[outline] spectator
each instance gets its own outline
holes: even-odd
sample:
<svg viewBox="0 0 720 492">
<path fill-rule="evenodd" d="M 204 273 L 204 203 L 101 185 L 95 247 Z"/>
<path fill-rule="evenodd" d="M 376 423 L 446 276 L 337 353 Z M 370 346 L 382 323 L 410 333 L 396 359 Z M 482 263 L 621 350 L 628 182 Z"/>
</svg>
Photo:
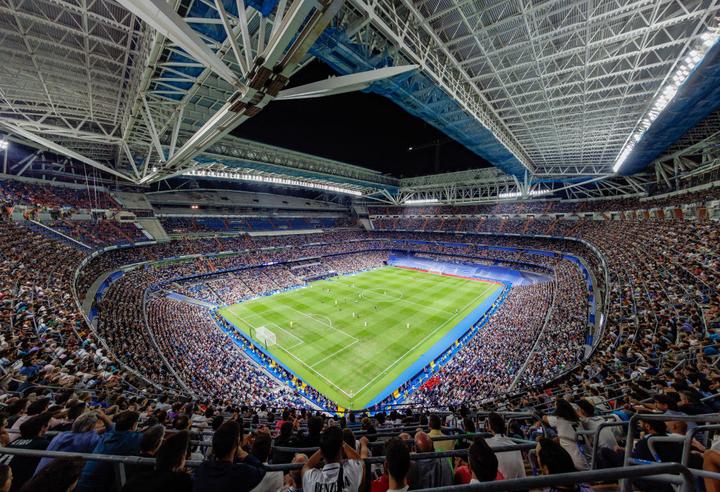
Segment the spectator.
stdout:
<svg viewBox="0 0 720 492">
<path fill-rule="evenodd" d="M 525 468 L 521 451 L 509 451 L 505 452 L 495 453 L 498 463 L 498 469 L 505 479 L 509 479 L 524 478 L 526 475 Z M 486 422 L 486 430 L 492 433 L 492 437 L 488 438 L 485 442 L 492 448 L 517 444 L 513 440 L 506 436 L 506 425 L 503 417 L 497 413 L 493 412 L 488 415 Z"/>
<path fill-rule="evenodd" d="M 285 476 L 285 484 L 280 490 L 280 492 L 303 492 L 302 477 L 302 469 L 297 470 L 292 470 Z M 302 464 L 306 463 L 308 459 L 307 455 L 299 453 L 294 456 L 291 463 L 296 464 Z"/>
<path fill-rule="evenodd" d="M 440 417 L 436 414 L 432 414 L 429 419 L 429 431 L 428 435 L 431 439 L 445 436 L 441 430 L 441 421 Z M 449 451 L 454 448 L 454 444 L 453 440 L 433 440 L 434 448 L 438 451 Z"/>
<path fill-rule="evenodd" d="M 358 492 L 363 481 L 364 475 L 364 468 L 361 460 L 368 457 L 369 453 L 367 445 L 368 441 L 366 437 L 361 438 L 360 443 L 361 449 L 359 453 L 344 442 L 342 430 L 335 425 L 325 430 L 321 436 L 320 449 L 313 454 L 305 464 L 302 470 L 303 491 L 308 492 Z M 325 464 L 321 471 L 317 467 L 323 459 Z"/>
<path fill-rule="evenodd" d="M 486 482 L 505 479 L 498 468 L 498 460 L 493 451 L 484 439 L 478 436 L 468 450 L 468 460 L 472 476 L 470 483 L 475 483 Z"/>
<path fill-rule="evenodd" d="M 565 448 L 551 439 L 544 437 L 540 437 L 535 450 L 539 463 L 543 475 L 551 475 L 569 473 L 577 471 L 575 464 L 570 455 Z M 582 483 L 576 485 L 551 487 L 548 492 L 593 492 L 591 487 Z"/>
<path fill-rule="evenodd" d="M 84 413 L 87 406 L 85 402 L 76 402 L 69 405 L 63 422 L 57 425 L 52 426 L 51 430 L 64 432 L 72 430 L 75 420 L 79 417 Z"/>
<path fill-rule="evenodd" d="M 454 474 L 453 485 L 464 485 L 469 484 L 472 478 L 472 473 L 470 470 L 469 464 L 466 459 L 459 456 L 455 456 L 454 459 Z"/>
<path fill-rule="evenodd" d="M 9 433 L 12 438 L 16 438 L 20 434 L 19 430 L 21 425 L 30 418 L 44 413 L 48 408 L 51 400 L 47 398 L 41 398 L 30 403 L 27 407 L 26 413 L 18 417 L 13 424 L 9 431 Z"/>
<path fill-rule="evenodd" d="M 248 492 L 258 485 L 263 479 L 265 472 L 261 462 L 255 457 L 247 453 L 242 447 L 250 441 L 243 442 L 242 427 L 235 421 L 226 421 L 214 434 L 212 442 L 213 458 L 201 464 L 197 469 L 194 476 L 193 492 L 221 492 L 225 491 Z"/>
<path fill-rule="evenodd" d="M 16 449 L 43 450 L 47 449 L 50 441 L 45 437 L 51 417 L 47 412 L 39 415 L 35 415 L 24 421 L 19 427 L 20 437 L 11 442 L 7 447 Z M 25 483 L 31 478 L 40 460 L 40 457 L 31 457 L 9 455 L 2 462 L 9 464 L 12 470 L 12 482 L 11 491 L 20 490 Z"/>
<path fill-rule="evenodd" d="M 322 417 L 316 416 L 312 416 L 307 422 L 308 434 L 304 435 L 301 430 L 298 433 L 297 442 L 297 446 L 302 448 L 317 447 L 320 445 L 322 428 L 323 428 L 323 421 Z"/>
<path fill-rule="evenodd" d="M 559 398 L 556 402 L 555 415 L 548 415 L 543 417 L 544 422 L 557 430 L 558 437 L 561 445 L 568 453 L 571 456 L 577 470 L 585 470 L 588 466 L 587 462 L 578 445 L 577 440 L 578 436 L 577 431 L 580 426 L 580 419 L 575 410 L 570 403 L 563 399 Z"/>
<path fill-rule="evenodd" d="M 8 415 L 5 413 L 0 413 L 0 445 L 4 447 L 9 444 L 11 439 L 10 435 L 8 431 Z"/>
<path fill-rule="evenodd" d="M 411 469 L 410 484 L 413 489 L 431 488 L 452 485 L 453 481 L 453 475 L 451 465 L 447 458 L 419 458 L 415 457 L 413 460 L 413 466 Z M 418 453 L 427 453 L 434 452 L 434 443 L 425 432 L 420 431 L 415 434 L 415 448 Z"/>
<path fill-rule="evenodd" d="M 13 478 L 12 474 L 12 470 L 10 466 L 6 464 L 0 464 L 0 492 L 9 492 L 11 489 Z"/>
<path fill-rule="evenodd" d="M 655 442 L 653 445 L 655 452 L 652 451 L 649 444 L 649 439 L 655 436 L 662 437 L 667 435 L 667 426 L 665 422 L 654 420 L 644 420 L 640 419 L 640 427 L 643 433 L 643 437 L 635 443 L 632 453 L 633 458 L 650 462 L 680 462 L 682 457 L 682 444 L 675 442 Z M 637 479 L 632 482 L 640 491 L 651 491 L 670 492 L 674 489 L 668 484 L 656 483 L 643 479 Z"/>
<path fill-rule="evenodd" d="M 190 443 L 190 434 L 185 430 L 172 435 L 162 444 L 157 452 L 156 462 L 154 471 L 141 472 L 130 478 L 123 489 L 123 492 L 156 492 L 161 491 L 184 492 L 192 492 L 193 484 L 190 474 L 185 469 L 186 458 Z"/>
<path fill-rule="evenodd" d="M 94 454 L 134 456 L 138 455 L 143 434 L 136 431 L 140 414 L 134 411 L 126 410 L 116 415 L 113 421 L 113 427 L 103 435 L 93 451 Z M 77 486 L 77 491 L 84 492 L 110 489 L 115 480 L 114 468 L 112 463 L 89 461 L 84 467 Z"/>
<path fill-rule="evenodd" d="M 44 467 L 29 481 L 22 487 L 21 492 L 67 492 L 75 490 L 79 478 L 85 464 L 83 458 L 60 458 L 54 460 Z"/>
<path fill-rule="evenodd" d="M 76 418 L 72 426 L 72 430 L 68 432 L 62 432 L 56 435 L 50 442 L 46 450 L 53 451 L 76 452 L 81 453 L 92 453 L 95 448 L 101 439 L 100 432 L 97 428 L 98 423 L 103 423 L 102 432 L 112 428 L 112 423 L 103 412 L 87 412 Z M 39 463 L 35 472 L 36 475 L 46 466 L 53 461 L 53 458 L 42 458 Z"/>
<path fill-rule="evenodd" d="M 275 448 L 280 447 L 292 447 L 296 446 L 296 440 L 293 434 L 293 423 L 286 421 L 280 427 L 279 434 L 274 441 L 272 460 L 274 464 L 279 464 L 290 463 L 293 458 L 293 453 L 290 452 L 280 451 Z"/>
<path fill-rule="evenodd" d="M 138 456 L 142 458 L 155 458 L 156 454 L 162 443 L 165 436 L 165 427 L 160 424 L 156 424 L 147 429 L 143 432 L 139 447 L 139 451 Z M 128 479 L 139 473 L 145 472 L 153 470 L 153 465 L 147 464 L 133 464 L 125 467 L 126 475 Z"/>
<path fill-rule="evenodd" d="M 252 446 L 251 454 L 263 464 L 267 464 L 272 448 L 272 439 L 269 432 L 265 431 L 258 431 L 255 436 Z M 283 485 L 283 471 L 268 471 L 265 475 L 260 483 L 251 491 L 256 492 L 277 492 Z"/>
<path fill-rule="evenodd" d="M 688 465 L 690 468 L 701 469 L 703 468 L 703 454 L 706 449 L 705 446 L 693 437 L 690 442 L 690 453 L 688 461 Z M 671 421 L 666 423 L 667 429 L 670 433 L 667 435 L 686 437 L 688 430 L 687 422 L 681 421 Z"/>
<path fill-rule="evenodd" d="M 662 437 L 667 435 L 667 426 L 665 422 L 657 420 L 644 420 L 640 419 L 640 427 L 643 433 L 643 437 L 636 442 L 632 454 L 636 459 L 654 462 L 681 462 L 682 447 L 680 443 L 672 442 L 657 442 L 652 445 L 656 453 L 652 452 L 648 443 L 649 439 L 654 436 Z"/>
<path fill-rule="evenodd" d="M 592 435 L 585 437 L 588 450 L 592 451 L 593 444 L 599 447 L 596 451 L 598 459 L 598 467 L 604 468 L 622 465 L 622 457 L 617 453 L 618 447 L 618 443 L 613 431 L 613 427 L 605 427 L 599 432 L 597 444 L 592 442 Z M 607 421 L 605 418 L 595 415 L 595 406 L 586 399 L 582 399 L 577 402 L 583 428 L 594 433 L 600 425 Z"/>
<path fill-rule="evenodd" d="M 390 439 L 386 445 L 386 450 L 385 463 L 388 474 L 389 484 L 388 492 L 406 492 L 409 488 L 407 479 L 410 468 L 410 454 L 408 449 L 404 442 L 399 439 Z"/>
<path fill-rule="evenodd" d="M 705 450 L 704 457 L 703 470 L 715 473 L 720 473 L 720 452 L 713 450 Z M 704 483 L 706 492 L 720 492 L 720 480 L 708 478 L 704 478 Z"/>
</svg>

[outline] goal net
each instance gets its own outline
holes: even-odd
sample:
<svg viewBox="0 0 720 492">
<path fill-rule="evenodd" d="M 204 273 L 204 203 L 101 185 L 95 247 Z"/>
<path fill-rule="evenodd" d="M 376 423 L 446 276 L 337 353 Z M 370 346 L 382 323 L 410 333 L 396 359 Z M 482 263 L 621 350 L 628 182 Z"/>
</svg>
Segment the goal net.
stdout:
<svg viewBox="0 0 720 492">
<path fill-rule="evenodd" d="M 265 326 L 261 326 L 255 329 L 255 338 L 259 341 L 265 346 L 274 345 L 277 343 L 275 334 Z"/>
</svg>

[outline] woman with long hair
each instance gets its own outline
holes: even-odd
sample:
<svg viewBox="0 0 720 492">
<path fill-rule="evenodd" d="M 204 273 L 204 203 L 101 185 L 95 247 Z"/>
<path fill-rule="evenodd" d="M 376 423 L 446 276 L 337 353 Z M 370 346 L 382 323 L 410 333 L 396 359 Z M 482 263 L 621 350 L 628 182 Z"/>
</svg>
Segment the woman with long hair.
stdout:
<svg viewBox="0 0 720 492">
<path fill-rule="evenodd" d="M 560 398 L 556 400 L 555 411 L 553 415 L 546 415 L 542 417 L 544 422 L 556 430 L 560 444 L 571 457 L 576 470 L 586 470 L 588 466 L 587 460 L 581 451 L 578 442 L 578 436 L 577 432 L 581 427 L 580 418 L 572 405 L 566 400 Z"/>
</svg>

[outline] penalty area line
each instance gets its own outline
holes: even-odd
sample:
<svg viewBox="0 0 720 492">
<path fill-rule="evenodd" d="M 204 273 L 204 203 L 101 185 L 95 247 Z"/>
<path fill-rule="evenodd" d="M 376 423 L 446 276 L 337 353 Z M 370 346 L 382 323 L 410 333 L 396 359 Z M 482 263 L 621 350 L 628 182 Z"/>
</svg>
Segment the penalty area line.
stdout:
<svg viewBox="0 0 720 492">
<path fill-rule="evenodd" d="M 311 372 L 342 393 L 348 398 L 352 399 L 353 397 L 326 377 L 314 369 L 306 363 L 301 359 L 292 353 L 286 348 L 279 344 L 276 344 L 275 346 L 297 361 Z M 253 329 L 257 329 L 253 325 L 237 316 L 236 316 L 241 322 L 247 325 Z"/>
<path fill-rule="evenodd" d="M 355 340 L 349 344 L 337 350 L 331 354 L 316 362 L 312 365 L 308 367 L 313 368 L 319 364 L 333 357 L 343 351 L 360 342 L 358 341 L 360 340 Z"/>
<path fill-rule="evenodd" d="M 281 349 L 313 373 L 319 377 L 349 398 L 353 397 L 326 377 L 314 369 L 306 363 L 301 359 L 296 356 L 283 347 L 278 345 L 277 346 Z"/>
</svg>

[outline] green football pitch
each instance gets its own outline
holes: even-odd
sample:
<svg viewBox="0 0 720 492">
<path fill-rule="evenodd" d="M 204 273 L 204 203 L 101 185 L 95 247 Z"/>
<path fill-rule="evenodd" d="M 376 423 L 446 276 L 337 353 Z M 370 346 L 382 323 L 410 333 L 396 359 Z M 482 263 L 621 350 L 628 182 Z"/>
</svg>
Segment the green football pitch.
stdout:
<svg viewBox="0 0 720 492">
<path fill-rule="evenodd" d="M 306 287 L 244 302 L 220 309 L 219 313 L 238 328 L 263 345 L 268 337 L 267 350 L 300 378 L 343 408 L 358 409 L 363 408 L 486 299 L 500 288 L 497 284 L 392 267 L 384 268 L 310 283 Z"/>
</svg>

